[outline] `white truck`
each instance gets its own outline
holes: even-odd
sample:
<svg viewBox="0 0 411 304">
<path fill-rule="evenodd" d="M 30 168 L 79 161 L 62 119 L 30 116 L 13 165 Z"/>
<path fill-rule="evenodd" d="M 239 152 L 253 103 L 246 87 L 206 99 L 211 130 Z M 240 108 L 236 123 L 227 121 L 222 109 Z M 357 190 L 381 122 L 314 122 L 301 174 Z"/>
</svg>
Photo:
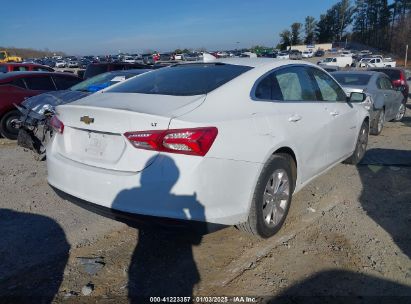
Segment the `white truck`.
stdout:
<svg viewBox="0 0 411 304">
<path fill-rule="evenodd" d="M 353 61 L 352 57 L 344 57 L 340 56 L 342 57 L 332 57 L 326 58 L 322 61 L 318 63 L 318 65 L 323 66 L 337 66 L 340 68 L 345 68 L 350 67 L 353 62 Z"/>
<path fill-rule="evenodd" d="M 366 68 L 375 67 L 396 67 L 396 61 L 394 61 L 390 58 L 382 58 L 376 57 L 378 58 L 371 58 L 368 61 L 361 63 L 360 67 L 368 67 Z"/>
</svg>

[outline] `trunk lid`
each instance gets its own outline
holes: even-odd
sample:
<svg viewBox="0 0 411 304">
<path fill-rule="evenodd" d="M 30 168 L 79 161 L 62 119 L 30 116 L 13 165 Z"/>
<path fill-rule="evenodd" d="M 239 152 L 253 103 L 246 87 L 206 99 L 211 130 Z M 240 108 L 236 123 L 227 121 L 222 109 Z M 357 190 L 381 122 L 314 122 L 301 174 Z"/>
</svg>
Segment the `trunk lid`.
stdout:
<svg viewBox="0 0 411 304">
<path fill-rule="evenodd" d="M 138 149 L 132 146 L 124 136 L 124 132 L 151 130 L 168 130 L 171 119 L 181 114 L 189 112 L 201 104 L 205 100 L 205 95 L 199 96 L 176 96 L 118 93 L 105 93 L 101 94 L 95 94 L 67 105 L 57 107 L 58 118 L 64 123 L 64 131 L 62 135 L 58 134 L 55 139 L 58 153 L 71 160 L 92 166 L 105 169 L 129 172 L 137 172 L 142 170 L 153 162 L 158 151 Z"/>
</svg>

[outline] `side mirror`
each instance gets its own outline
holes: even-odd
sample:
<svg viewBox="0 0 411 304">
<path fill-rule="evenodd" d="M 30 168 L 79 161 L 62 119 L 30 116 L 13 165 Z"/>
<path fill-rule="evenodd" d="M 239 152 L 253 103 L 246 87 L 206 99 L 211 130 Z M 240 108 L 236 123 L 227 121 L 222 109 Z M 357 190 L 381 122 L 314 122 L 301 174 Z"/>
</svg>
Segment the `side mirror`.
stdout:
<svg viewBox="0 0 411 304">
<path fill-rule="evenodd" d="M 359 103 L 364 102 L 367 96 L 365 93 L 356 92 L 352 92 L 349 97 L 348 100 L 349 102 L 354 103 Z"/>
</svg>

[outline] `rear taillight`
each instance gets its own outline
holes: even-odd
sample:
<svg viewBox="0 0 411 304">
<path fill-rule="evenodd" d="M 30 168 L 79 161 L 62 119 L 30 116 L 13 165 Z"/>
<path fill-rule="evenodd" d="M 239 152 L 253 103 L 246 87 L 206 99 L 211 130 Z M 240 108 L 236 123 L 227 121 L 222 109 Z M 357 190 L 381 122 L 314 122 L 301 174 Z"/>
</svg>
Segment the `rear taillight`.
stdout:
<svg viewBox="0 0 411 304">
<path fill-rule="evenodd" d="M 160 130 L 147 131 L 127 132 L 124 135 L 134 147 L 141 149 L 192 155 L 203 156 L 208 152 L 218 133 L 217 127 L 206 127 L 204 128 L 176 129 L 158 131 Z"/>
<path fill-rule="evenodd" d="M 63 122 L 62 122 L 58 119 L 56 115 L 55 115 L 51 118 L 50 123 L 51 127 L 57 132 L 61 134 L 62 134 L 64 130 L 64 126 Z"/>
</svg>

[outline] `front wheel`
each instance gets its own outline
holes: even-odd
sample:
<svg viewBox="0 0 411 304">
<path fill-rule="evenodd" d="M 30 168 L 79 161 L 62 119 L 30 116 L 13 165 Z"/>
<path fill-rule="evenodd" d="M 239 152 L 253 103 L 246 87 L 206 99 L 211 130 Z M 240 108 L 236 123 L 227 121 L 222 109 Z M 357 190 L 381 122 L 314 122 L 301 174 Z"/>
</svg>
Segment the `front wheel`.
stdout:
<svg viewBox="0 0 411 304">
<path fill-rule="evenodd" d="M 263 169 L 256 186 L 247 222 L 241 224 L 236 227 L 241 230 L 265 238 L 273 236 L 282 226 L 288 213 L 295 184 L 294 178 L 296 170 L 296 166 L 294 160 L 288 154 L 274 154 L 269 160 Z"/>
<path fill-rule="evenodd" d="M 344 161 L 344 163 L 353 165 L 357 165 L 362 159 L 366 151 L 368 140 L 369 127 L 367 122 L 365 121 L 364 121 L 360 129 L 356 144 L 355 149 L 353 153 L 348 159 Z"/>
<path fill-rule="evenodd" d="M 19 129 L 17 127 L 17 123 L 21 115 L 21 114 L 18 110 L 14 110 L 7 113 L 1 118 L 0 123 L 0 134 L 5 138 L 14 140 L 17 139 Z"/>
</svg>

